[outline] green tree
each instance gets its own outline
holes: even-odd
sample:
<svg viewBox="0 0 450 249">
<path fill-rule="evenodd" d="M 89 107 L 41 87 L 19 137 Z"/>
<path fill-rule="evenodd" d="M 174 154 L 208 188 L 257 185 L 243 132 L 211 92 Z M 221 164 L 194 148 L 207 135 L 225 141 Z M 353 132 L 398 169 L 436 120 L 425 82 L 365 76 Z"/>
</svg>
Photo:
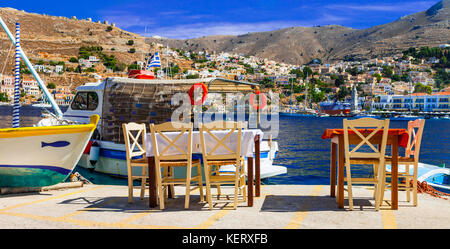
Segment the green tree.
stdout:
<svg viewBox="0 0 450 249">
<path fill-rule="evenodd" d="M 382 69 L 382 74 L 384 77 L 391 78 L 393 76 L 393 72 L 392 67 L 388 66 L 383 66 Z"/>
<path fill-rule="evenodd" d="M 414 92 L 415 93 L 425 93 L 430 94 L 432 93 L 432 89 L 431 86 L 420 84 L 422 83 L 418 83 L 415 85 Z"/>
<path fill-rule="evenodd" d="M 137 64 L 136 63 L 128 65 L 128 70 L 139 69 L 140 69 L 140 66 Z"/>
<path fill-rule="evenodd" d="M 382 77 L 380 74 L 376 73 L 372 75 L 372 76 L 376 78 L 378 83 L 381 81 Z"/>
<path fill-rule="evenodd" d="M 77 63 L 78 62 L 77 58 L 73 57 L 72 56 L 69 60 L 69 62 L 73 63 Z"/>
<path fill-rule="evenodd" d="M 306 79 L 307 74 L 309 76 L 313 75 L 313 72 L 311 68 L 307 66 L 305 66 L 303 70 L 303 76 L 304 74 L 303 78 Z"/>
<path fill-rule="evenodd" d="M 338 87 L 339 87 L 345 84 L 345 80 L 343 76 L 344 75 L 339 75 L 335 80 L 335 86 Z"/>
<path fill-rule="evenodd" d="M 290 72 L 290 74 L 295 74 L 296 76 L 296 78 L 304 78 L 304 75 L 302 70 L 300 69 L 292 69 Z"/>
<path fill-rule="evenodd" d="M 47 86 L 48 89 L 56 89 L 56 84 L 52 83 L 48 83 Z"/>
<path fill-rule="evenodd" d="M 130 46 L 134 45 L 134 41 L 132 40 L 130 40 L 125 44 Z"/>
<path fill-rule="evenodd" d="M 0 94 L 0 102 L 8 102 L 9 100 L 8 95 L 6 93 L 2 92 Z"/>
</svg>

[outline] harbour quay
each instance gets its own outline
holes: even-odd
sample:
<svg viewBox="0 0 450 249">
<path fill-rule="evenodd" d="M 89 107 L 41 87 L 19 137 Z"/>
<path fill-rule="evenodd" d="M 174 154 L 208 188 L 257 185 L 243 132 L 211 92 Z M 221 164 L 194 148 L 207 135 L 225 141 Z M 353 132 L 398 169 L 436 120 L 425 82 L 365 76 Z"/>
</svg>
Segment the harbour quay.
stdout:
<svg viewBox="0 0 450 249">
<path fill-rule="evenodd" d="M 240 202 L 237 210 L 233 209 L 232 200 L 233 187 L 222 186 L 222 194 L 219 199 L 213 194 L 215 203 L 211 211 L 207 203 L 200 203 L 199 191 L 192 192 L 189 209 L 184 209 L 184 188 L 175 186 L 175 197 L 166 200 L 164 210 L 149 207 L 148 191 L 143 199 L 139 198 L 140 189 L 136 187 L 132 204 L 128 203 L 127 190 L 126 186 L 86 184 L 82 187 L 17 194 L 0 195 L 0 229 L 115 229 L 119 228 L 132 229 L 354 229 L 450 229 L 450 200 L 425 194 L 418 194 L 418 206 L 414 207 L 412 202 L 407 202 L 404 192 L 399 192 L 399 210 L 392 210 L 390 206 L 390 191 L 385 191 L 385 198 L 379 212 L 374 210 L 373 187 L 365 186 L 356 186 L 352 188 L 355 195 L 353 211 L 348 211 L 348 203 L 346 199 L 344 209 L 339 209 L 336 204 L 336 199 L 329 195 L 330 190 L 329 185 L 262 185 L 260 197 L 254 197 L 254 206 L 248 207 L 245 202 Z"/>
</svg>

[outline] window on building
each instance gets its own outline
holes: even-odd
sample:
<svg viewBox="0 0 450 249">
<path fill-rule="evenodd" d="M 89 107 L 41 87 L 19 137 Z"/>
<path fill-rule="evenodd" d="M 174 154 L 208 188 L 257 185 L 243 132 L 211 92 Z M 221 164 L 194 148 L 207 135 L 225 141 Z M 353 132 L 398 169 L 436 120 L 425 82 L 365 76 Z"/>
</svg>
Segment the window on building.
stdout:
<svg viewBox="0 0 450 249">
<path fill-rule="evenodd" d="M 89 110 L 91 111 L 97 109 L 98 103 L 98 97 L 97 93 L 93 92 L 81 92 L 77 93 L 70 107 L 74 110 Z"/>
</svg>

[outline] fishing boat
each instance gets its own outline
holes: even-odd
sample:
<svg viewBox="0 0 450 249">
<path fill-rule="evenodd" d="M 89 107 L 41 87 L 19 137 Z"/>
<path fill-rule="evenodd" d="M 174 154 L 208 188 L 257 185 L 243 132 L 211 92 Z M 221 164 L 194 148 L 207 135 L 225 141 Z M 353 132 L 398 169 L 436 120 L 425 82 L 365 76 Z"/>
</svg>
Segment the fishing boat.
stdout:
<svg viewBox="0 0 450 249">
<path fill-rule="evenodd" d="M 91 136 L 97 125 L 99 118 L 98 114 L 90 117 L 90 123 L 82 125 L 49 126 L 45 127 L 32 127 L 0 129 L 0 187 L 40 187 L 54 185 L 64 181 L 70 174 L 76 165 L 89 141 Z"/>
<path fill-rule="evenodd" d="M 91 141 L 78 163 L 79 166 L 98 172 L 122 178 L 127 177 L 126 151 L 121 127 L 123 123 L 133 122 L 140 123 L 160 123 L 170 121 L 173 111 L 178 107 L 171 104 L 171 98 L 178 93 L 188 93 L 194 85 L 206 87 L 205 103 L 215 103 L 207 99 L 220 93 L 219 97 L 224 93 L 253 93 L 259 86 L 253 83 L 243 82 L 219 78 L 168 80 L 162 79 L 139 79 L 112 77 L 100 82 L 88 83 L 76 89 L 76 94 L 64 115 L 64 119 L 80 123 L 86 123 L 90 115 L 96 114 L 100 116 L 100 121 Z M 269 177 L 286 173 L 286 167 L 278 166 L 272 164 L 278 150 L 278 142 L 267 139 L 262 141 L 260 146 L 261 164 L 261 178 Z M 132 175 L 139 175 L 143 173 L 137 168 Z"/>
<path fill-rule="evenodd" d="M 20 24 L 16 23 L 16 35 L 15 39 L 0 16 L 0 24 L 16 48 L 16 67 L 15 74 L 16 82 L 14 107 L 13 116 L 13 128 L 4 129 L 0 129 L 0 187 L 40 187 L 54 185 L 65 180 L 73 170 L 81 156 L 92 134 L 97 126 L 99 119 L 99 115 L 91 115 L 88 119 L 87 124 L 59 125 L 55 126 L 27 127 L 20 128 L 19 80 L 20 76 L 19 63 L 21 57 L 37 81 L 44 94 L 47 98 L 57 114 L 53 118 L 57 120 L 61 119 L 62 113 L 52 96 L 30 62 L 20 46 Z"/>
<path fill-rule="evenodd" d="M 445 165 L 441 167 L 433 165 L 422 163 L 418 163 L 418 176 L 417 180 L 420 182 L 428 182 L 426 183 L 439 191 L 450 193 L 450 168 L 445 168 Z M 399 165 L 398 169 L 400 173 L 401 172 L 405 172 L 405 168 L 404 165 Z M 391 166 L 387 164 L 386 169 L 389 173 L 391 170 Z M 413 167 L 409 167 L 409 174 L 412 175 L 413 173 Z"/>
<path fill-rule="evenodd" d="M 345 102 L 333 101 L 327 101 L 323 102 L 319 102 L 320 112 L 323 113 L 331 115 L 349 115 L 351 111 L 351 107 L 350 103 Z"/>
</svg>

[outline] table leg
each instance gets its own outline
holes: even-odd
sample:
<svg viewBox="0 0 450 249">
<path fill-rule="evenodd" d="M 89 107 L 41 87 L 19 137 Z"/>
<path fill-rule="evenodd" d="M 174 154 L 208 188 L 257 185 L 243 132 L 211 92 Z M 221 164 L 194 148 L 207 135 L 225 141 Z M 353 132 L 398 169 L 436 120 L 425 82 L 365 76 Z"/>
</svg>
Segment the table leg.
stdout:
<svg viewBox="0 0 450 249">
<path fill-rule="evenodd" d="M 156 181 L 156 172 L 155 161 L 154 157 L 149 157 L 148 160 L 148 164 L 149 184 L 149 204 L 150 208 L 156 207 L 157 205 L 157 193 L 156 188 L 157 190 Z"/>
<path fill-rule="evenodd" d="M 335 197 L 336 183 L 336 147 L 337 147 L 335 143 L 331 142 L 331 149 L 330 168 L 330 195 L 331 197 Z"/>
<path fill-rule="evenodd" d="M 261 183 L 260 170 L 260 137 L 258 134 L 255 138 L 255 180 L 255 195 L 256 197 L 260 197 L 260 187 Z"/>
<path fill-rule="evenodd" d="M 247 194 L 248 202 L 248 206 L 251 207 L 253 206 L 253 157 L 248 157 L 247 160 L 247 171 L 248 169 L 247 178 L 247 184 L 248 196 Z"/>
<path fill-rule="evenodd" d="M 398 153 L 398 137 L 396 134 L 394 137 L 393 135 L 392 148 L 392 155 L 391 176 L 391 193 L 392 207 L 391 205 L 392 210 L 397 210 L 398 208 Z"/>
<path fill-rule="evenodd" d="M 338 193 L 337 200 L 338 204 L 338 208 L 344 208 L 344 139 L 343 135 L 339 135 L 338 152 Z"/>
</svg>

